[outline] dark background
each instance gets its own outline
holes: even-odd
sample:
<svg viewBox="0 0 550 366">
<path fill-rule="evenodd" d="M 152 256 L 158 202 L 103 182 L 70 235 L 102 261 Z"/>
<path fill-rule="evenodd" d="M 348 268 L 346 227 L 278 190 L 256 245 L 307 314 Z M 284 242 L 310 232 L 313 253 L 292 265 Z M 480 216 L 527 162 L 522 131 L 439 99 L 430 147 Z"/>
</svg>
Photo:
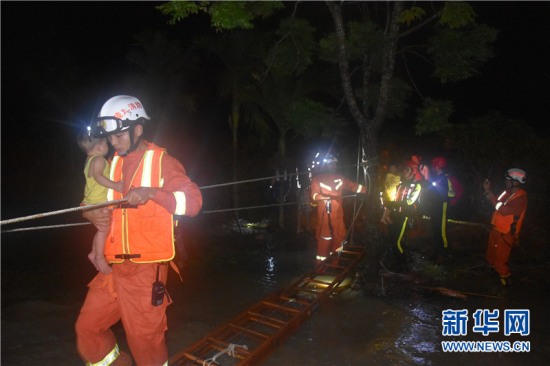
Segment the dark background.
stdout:
<svg viewBox="0 0 550 366">
<path fill-rule="evenodd" d="M 83 183 L 81 170 L 84 157 L 74 142 L 75 135 L 96 113 L 104 101 L 116 94 L 136 94 L 127 88 L 126 79 L 139 71 L 126 61 L 126 53 L 135 43 L 132 35 L 146 29 L 167 31 L 171 38 L 179 40 L 186 49 L 197 34 L 216 34 L 210 27 L 207 17 L 200 15 L 171 26 L 155 7 L 159 2 L 3 2 L 1 6 L 2 76 L 1 146 L 2 158 L 2 218 L 75 206 L 80 200 Z M 482 67 L 481 74 L 467 81 L 445 87 L 441 93 L 454 96 L 457 119 L 475 116 L 490 110 L 496 110 L 511 118 L 523 119 L 543 136 L 549 134 L 547 105 L 550 97 L 548 69 L 550 2 L 473 2 L 480 21 L 499 29 L 494 57 Z M 185 91 L 194 95 L 196 102 L 195 109 L 164 126 L 154 140 L 183 162 L 190 176 L 202 186 L 231 180 L 231 145 L 227 119 L 229 112 L 227 101 L 220 97 L 215 76 L 219 66 L 214 58 L 203 60 L 185 81 Z M 153 118 L 161 112 L 153 104 L 142 98 L 148 112 Z M 266 172 L 258 171 L 252 177 L 265 176 Z M 308 6 L 326 7 L 323 3 Z M 255 166 L 266 165 L 261 160 Z M 207 199 L 205 207 L 210 207 Z"/>
</svg>

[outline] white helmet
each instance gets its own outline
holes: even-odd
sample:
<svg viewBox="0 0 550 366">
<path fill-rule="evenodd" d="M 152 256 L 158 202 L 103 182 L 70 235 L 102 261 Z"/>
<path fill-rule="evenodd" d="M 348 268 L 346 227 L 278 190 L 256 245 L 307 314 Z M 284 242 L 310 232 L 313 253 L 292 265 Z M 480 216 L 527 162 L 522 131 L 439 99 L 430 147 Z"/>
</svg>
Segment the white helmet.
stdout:
<svg viewBox="0 0 550 366">
<path fill-rule="evenodd" d="M 526 176 L 526 172 L 523 170 L 516 168 L 512 168 L 507 171 L 507 173 L 505 177 L 507 179 L 515 180 L 522 184 L 526 183 L 525 182 Z"/>
<path fill-rule="evenodd" d="M 104 137 L 109 135 L 127 130 L 131 126 L 138 123 L 145 123 L 146 120 L 150 120 L 141 102 L 136 97 L 124 95 L 119 95 L 111 98 L 104 103 L 96 119 L 89 129 L 92 135 L 99 137 Z"/>
</svg>

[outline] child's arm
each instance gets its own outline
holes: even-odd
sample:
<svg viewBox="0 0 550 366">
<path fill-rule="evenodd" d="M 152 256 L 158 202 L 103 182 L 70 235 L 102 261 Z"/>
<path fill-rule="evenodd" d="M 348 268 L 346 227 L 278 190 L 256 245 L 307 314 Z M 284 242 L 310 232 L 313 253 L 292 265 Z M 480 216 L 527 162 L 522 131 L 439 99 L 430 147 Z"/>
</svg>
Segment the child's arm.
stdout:
<svg viewBox="0 0 550 366">
<path fill-rule="evenodd" d="M 105 159 L 99 158 L 94 157 L 90 165 L 90 173 L 97 182 L 103 186 L 109 188 L 113 189 L 121 193 L 123 189 L 123 181 L 117 182 L 113 182 L 103 175 L 103 173 L 106 163 Z"/>
</svg>

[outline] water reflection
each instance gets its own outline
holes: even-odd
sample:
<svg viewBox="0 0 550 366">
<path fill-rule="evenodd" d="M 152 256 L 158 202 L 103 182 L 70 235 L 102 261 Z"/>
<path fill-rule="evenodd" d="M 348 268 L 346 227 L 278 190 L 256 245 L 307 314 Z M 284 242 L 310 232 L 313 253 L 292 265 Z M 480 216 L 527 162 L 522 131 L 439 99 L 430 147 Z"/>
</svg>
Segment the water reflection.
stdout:
<svg viewBox="0 0 550 366">
<path fill-rule="evenodd" d="M 420 303 L 418 304 L 410 304 L 406 308 L 408 312 L 406 319 L 409 321 L 403 321 L 403 326 L 399 335 L 395 342 L 395 346 L 412 362 L 416 364 L 432 365 L 430 358 L 433 353 L 438 351 L 438 325 L 434 323 L 438 316 L 433 307 L 428 304 Z"/>
<path fill-rule="evenodd" d="M 259 282 L 266 291 L 272 291 L 278 286 L 277 281 L 277 270 L 276 261 L 273 256 L 266 257 L 264 272 Z"/>
</svg>

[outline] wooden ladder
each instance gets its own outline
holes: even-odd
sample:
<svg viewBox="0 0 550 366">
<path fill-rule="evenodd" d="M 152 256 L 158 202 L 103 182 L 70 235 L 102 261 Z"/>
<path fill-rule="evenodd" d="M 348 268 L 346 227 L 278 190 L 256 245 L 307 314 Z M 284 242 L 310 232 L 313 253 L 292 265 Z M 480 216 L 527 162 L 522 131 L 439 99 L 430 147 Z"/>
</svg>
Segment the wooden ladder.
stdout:
<svg viewBox="0 0 550 366">
<path fill-rule="evenodd" d="M 345 244 L 343 251 L 333 253 L 311 271 L 292 284 L 285 290 L 273 293 L 249 308 L 227 323 L 212 331 L 202 339 L 172 357 L 169 361 L 169 365 L 173 366 L 194 365 L 257 365 L 303 323 L 319 306 L 324 300 L 332 294 L 348 275 L 365 256 L 365 246 Z"/>
</svg>

